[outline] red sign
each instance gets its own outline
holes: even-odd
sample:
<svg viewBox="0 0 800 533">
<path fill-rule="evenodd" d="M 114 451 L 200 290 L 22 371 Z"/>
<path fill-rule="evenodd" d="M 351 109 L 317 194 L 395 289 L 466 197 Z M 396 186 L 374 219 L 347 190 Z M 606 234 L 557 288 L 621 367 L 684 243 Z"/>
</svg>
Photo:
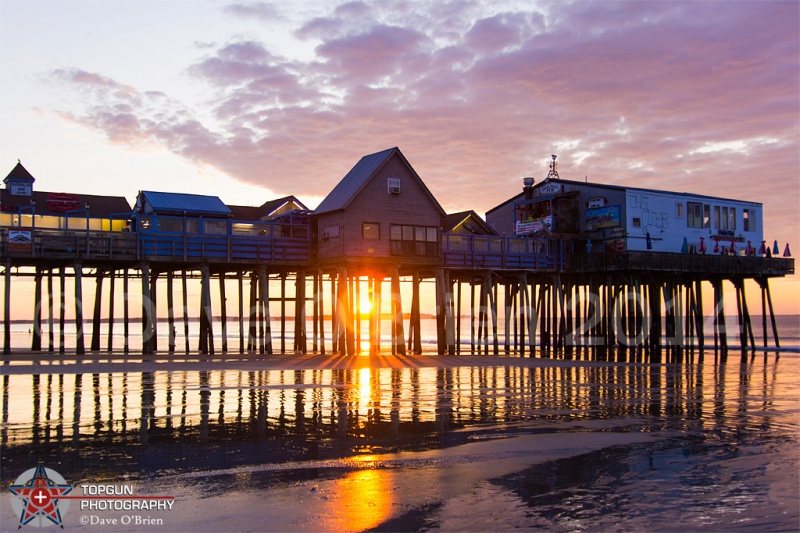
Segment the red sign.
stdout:
<svg viewBox="0 0 800 533">
<path fill-rule="evenodd" d="M 79 205 L 79 199 L 76 194 L 60 193 L 49 193 L 47 199 L 47 206 L 50 211 L 59 212 L 64 212 L 77 209 Z"/>
</svg>

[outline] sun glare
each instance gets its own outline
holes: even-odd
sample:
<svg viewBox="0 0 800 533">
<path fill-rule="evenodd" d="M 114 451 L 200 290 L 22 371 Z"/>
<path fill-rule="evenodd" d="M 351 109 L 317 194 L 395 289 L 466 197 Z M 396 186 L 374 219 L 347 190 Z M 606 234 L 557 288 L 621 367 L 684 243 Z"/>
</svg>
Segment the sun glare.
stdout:
<svg viewBox="0 0 800 533">
<path fill-rule="evenodd" d="M 372 308 L 372 304 L 370 300 L 368 299 L 362 299 L 360 303 L 360 310 L 362 314 L 369 314 Z"/>
</svg>

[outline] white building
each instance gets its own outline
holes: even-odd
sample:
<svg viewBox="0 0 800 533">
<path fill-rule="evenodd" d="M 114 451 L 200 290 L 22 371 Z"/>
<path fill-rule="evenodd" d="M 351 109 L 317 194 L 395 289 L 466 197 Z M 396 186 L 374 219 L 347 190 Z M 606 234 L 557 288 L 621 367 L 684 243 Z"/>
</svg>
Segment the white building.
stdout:
<svg viewBox="0 0 800 533">
<path fill-rule="evenodd" d="M 486 213 L 486 222 L 500 234 L 548 236 L 573 240 L 575 253 L 608 251 L 645 250 L 680 253 L 684 252 L 729 253 L 732 246 L 737 254 L 744 254 L 749 242 L 757 255 L 763 240 L 762 203 L 676 192 L 563 180 L 553 176 L 535 185 L 529 177 L 523 192 Z"/>
</svg>

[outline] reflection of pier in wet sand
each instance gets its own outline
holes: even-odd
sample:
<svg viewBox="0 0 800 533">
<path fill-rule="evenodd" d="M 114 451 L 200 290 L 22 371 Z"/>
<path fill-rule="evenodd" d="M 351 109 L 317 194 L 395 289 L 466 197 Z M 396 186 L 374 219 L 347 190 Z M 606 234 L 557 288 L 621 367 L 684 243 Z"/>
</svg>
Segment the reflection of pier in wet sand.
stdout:
<svg viewBox="0 0 800 533">
<path fill-rule="evenodd" d="M 3 369 L 2 445 L 7 450 L 67 454 L 78 468 L 92 457 L 116 456 L 109 468 L 159 469 L 176 460 L 175 466 L 220 467 L 243 463 L 265 452 L 271 461 L 334 457 L 358 450 L 457 444 L 484 425 L 536 423 L 546 432 L 547 422 L 598 418 L 661 417 L 681 411 L 691 418 L 704 418 L 725 392 L 725 364 L 719 365 L 710 384 L 702 365 L 688 365 L 681 370 L 662 365 L 641 365 L 498 357 L 309 356 L 304 355 L 251 358 L 121 359 L 70 358 L 55 362 L 41 356 L 17 355 Z M 763 392 L 767 394 L 774 376 L 764 374 Z M 16 466 L 8 454 L 2 468 L 13 470 Z M 746 372 L 748 363 L 743 358 L 741 369 Z"/>
</svg>

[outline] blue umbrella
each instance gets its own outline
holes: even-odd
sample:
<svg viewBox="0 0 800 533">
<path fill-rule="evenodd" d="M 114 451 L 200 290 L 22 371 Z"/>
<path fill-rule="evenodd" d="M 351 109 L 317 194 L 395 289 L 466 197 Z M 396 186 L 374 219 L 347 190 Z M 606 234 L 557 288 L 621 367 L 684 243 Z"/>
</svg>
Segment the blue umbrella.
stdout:
<svg viewBox="0 0 800 533">
<path fill-rule="evenodd" d="M 774 242 L 772 254 L 776 257 L 777 257 L 780 253 L 777 240 L 775 240 Z"/>
<path fill-rule="evenodd" d="M 681 251 L 681 253 L 688 253 L 688 242 L 686 237 L 684 237 L 682 246 Z"/>
<path fill-rule="evenodd" d="M 789 250 L 789 245 L 787 242 L 783 255 L 785 257 L 790 257 L 791 255 L 790 248 Z"/>
</svg>

